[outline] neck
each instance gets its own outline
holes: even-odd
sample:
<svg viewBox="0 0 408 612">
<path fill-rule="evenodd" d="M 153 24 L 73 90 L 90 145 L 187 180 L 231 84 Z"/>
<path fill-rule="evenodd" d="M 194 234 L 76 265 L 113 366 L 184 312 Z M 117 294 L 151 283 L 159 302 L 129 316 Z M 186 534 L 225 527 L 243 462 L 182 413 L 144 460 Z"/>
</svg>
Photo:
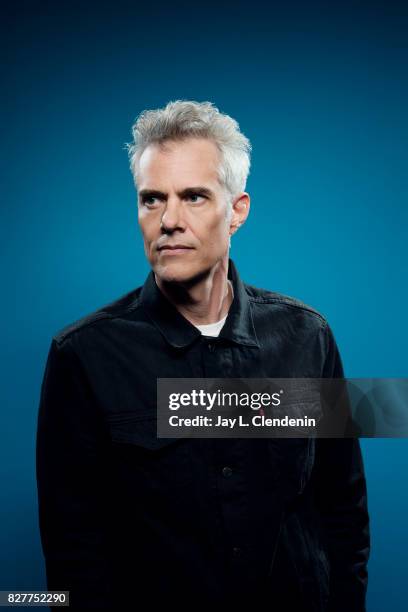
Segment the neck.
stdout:
<svg viewBox="0 0 408 612">
<path fill-rule="evenodd" d="M 159 278 L 155 275 L 156 284 L 169 301 L 173 304 L 182 315 L 194 325 L 204 325 L 214 323 L 218 321 L 226 316 L 232 302 L 232 293 L 229 285 L 227 276 L 228 272 L 228 254 L 225 258 L 216 264 L 206 275 L 195 281 L 187 283 L 167 283 Z"/>
</svg>

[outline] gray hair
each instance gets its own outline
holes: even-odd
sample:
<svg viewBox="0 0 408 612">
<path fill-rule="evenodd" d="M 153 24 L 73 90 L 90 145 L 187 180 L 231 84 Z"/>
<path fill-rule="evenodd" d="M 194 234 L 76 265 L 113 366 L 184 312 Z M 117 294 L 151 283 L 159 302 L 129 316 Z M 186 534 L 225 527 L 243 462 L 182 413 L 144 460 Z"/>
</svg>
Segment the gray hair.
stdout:
<svg viewBox="0 0 408 612">
<path fill-rule="evenodd" d="M 250 157 L 251 145 L 249 141 L 240 130 L 238 122 L 228 115 L 222 113 L 210 102 L 198 102 L 186 100 L 176 100 L 168 103 L 164 108 L 152 110 L 146 110 L 141 113 L 132 127 L 133 143 L 126 144 L 135 185 L 137 183 L 140 157 L 147 146 L 153 143 L 162 143 L 169 140 L 183 140 L 189 137 L 202 137 L 210 139 L 215 143 L 221 153 L 221 159 L 218 170 L 218 179 L 220 183 L 232 198 L 239 193 L 245 190 L 246 183 L 250 167 Z"/>
</svg>

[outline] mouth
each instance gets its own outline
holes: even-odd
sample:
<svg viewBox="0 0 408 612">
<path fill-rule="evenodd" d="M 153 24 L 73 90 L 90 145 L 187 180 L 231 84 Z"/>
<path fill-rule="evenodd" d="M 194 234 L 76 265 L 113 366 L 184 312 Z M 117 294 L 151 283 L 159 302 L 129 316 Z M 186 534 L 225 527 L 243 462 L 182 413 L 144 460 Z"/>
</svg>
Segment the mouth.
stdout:
<svg viewBox="0 0 408 612">
<path fill-rule="evenodd" d="M 177 245 L 164 245 L 163 247 L 159 247 L 158 250 L 160 252 L 169 255 L 183 254 L 184 253 L 193 250 L 193 247 L 190 247 L 185 245 L 181 245 L 175 244 Z"/>
</svg>

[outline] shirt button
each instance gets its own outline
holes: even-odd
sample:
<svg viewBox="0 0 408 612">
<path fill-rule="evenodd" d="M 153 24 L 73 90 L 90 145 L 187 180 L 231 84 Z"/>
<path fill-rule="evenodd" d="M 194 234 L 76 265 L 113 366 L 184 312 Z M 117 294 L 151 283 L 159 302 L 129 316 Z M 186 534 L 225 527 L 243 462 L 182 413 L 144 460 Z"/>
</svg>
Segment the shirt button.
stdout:
<svg viewBox="0 0 408 612">
<path fill-rule="evenodd" d="M 231 467 L 227 466 L 226 466 L 222 468 L 222 473 L 224 477 L 230 477 L 232 475 L 233 471 Z"/>
<path fill-rule="evenodd" d="M 208 345 L 208 350 L 211 352 L 213 352 L 215 348 L 213 343 L 209 342 Z"/>
</svg>

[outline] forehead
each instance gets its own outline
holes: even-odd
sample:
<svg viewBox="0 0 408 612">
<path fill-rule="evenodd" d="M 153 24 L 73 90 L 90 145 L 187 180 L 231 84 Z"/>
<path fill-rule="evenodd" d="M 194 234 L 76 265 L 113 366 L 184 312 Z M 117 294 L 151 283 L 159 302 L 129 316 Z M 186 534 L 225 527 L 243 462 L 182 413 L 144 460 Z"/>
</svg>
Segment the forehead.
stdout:
<svg viewBox="0 0 408 612">
<path fill-rule="evenodd" d="M 220 161 L 220 153 L 215 143 L 209 139 L 199 138 L 190 138 L 180 141 L 166 141 L 160 144 L 156 143 L 150 144 L 143 152 L 140 158 L 138 177 L 139 188 L 151 186 L 159 187 L 158 183 L 162 184 L 169 182 L 180 184 L 189 183 L 193 180 L 195 184 L 214 184 L 218 182 L 218 169 Z"/>
</svg>

